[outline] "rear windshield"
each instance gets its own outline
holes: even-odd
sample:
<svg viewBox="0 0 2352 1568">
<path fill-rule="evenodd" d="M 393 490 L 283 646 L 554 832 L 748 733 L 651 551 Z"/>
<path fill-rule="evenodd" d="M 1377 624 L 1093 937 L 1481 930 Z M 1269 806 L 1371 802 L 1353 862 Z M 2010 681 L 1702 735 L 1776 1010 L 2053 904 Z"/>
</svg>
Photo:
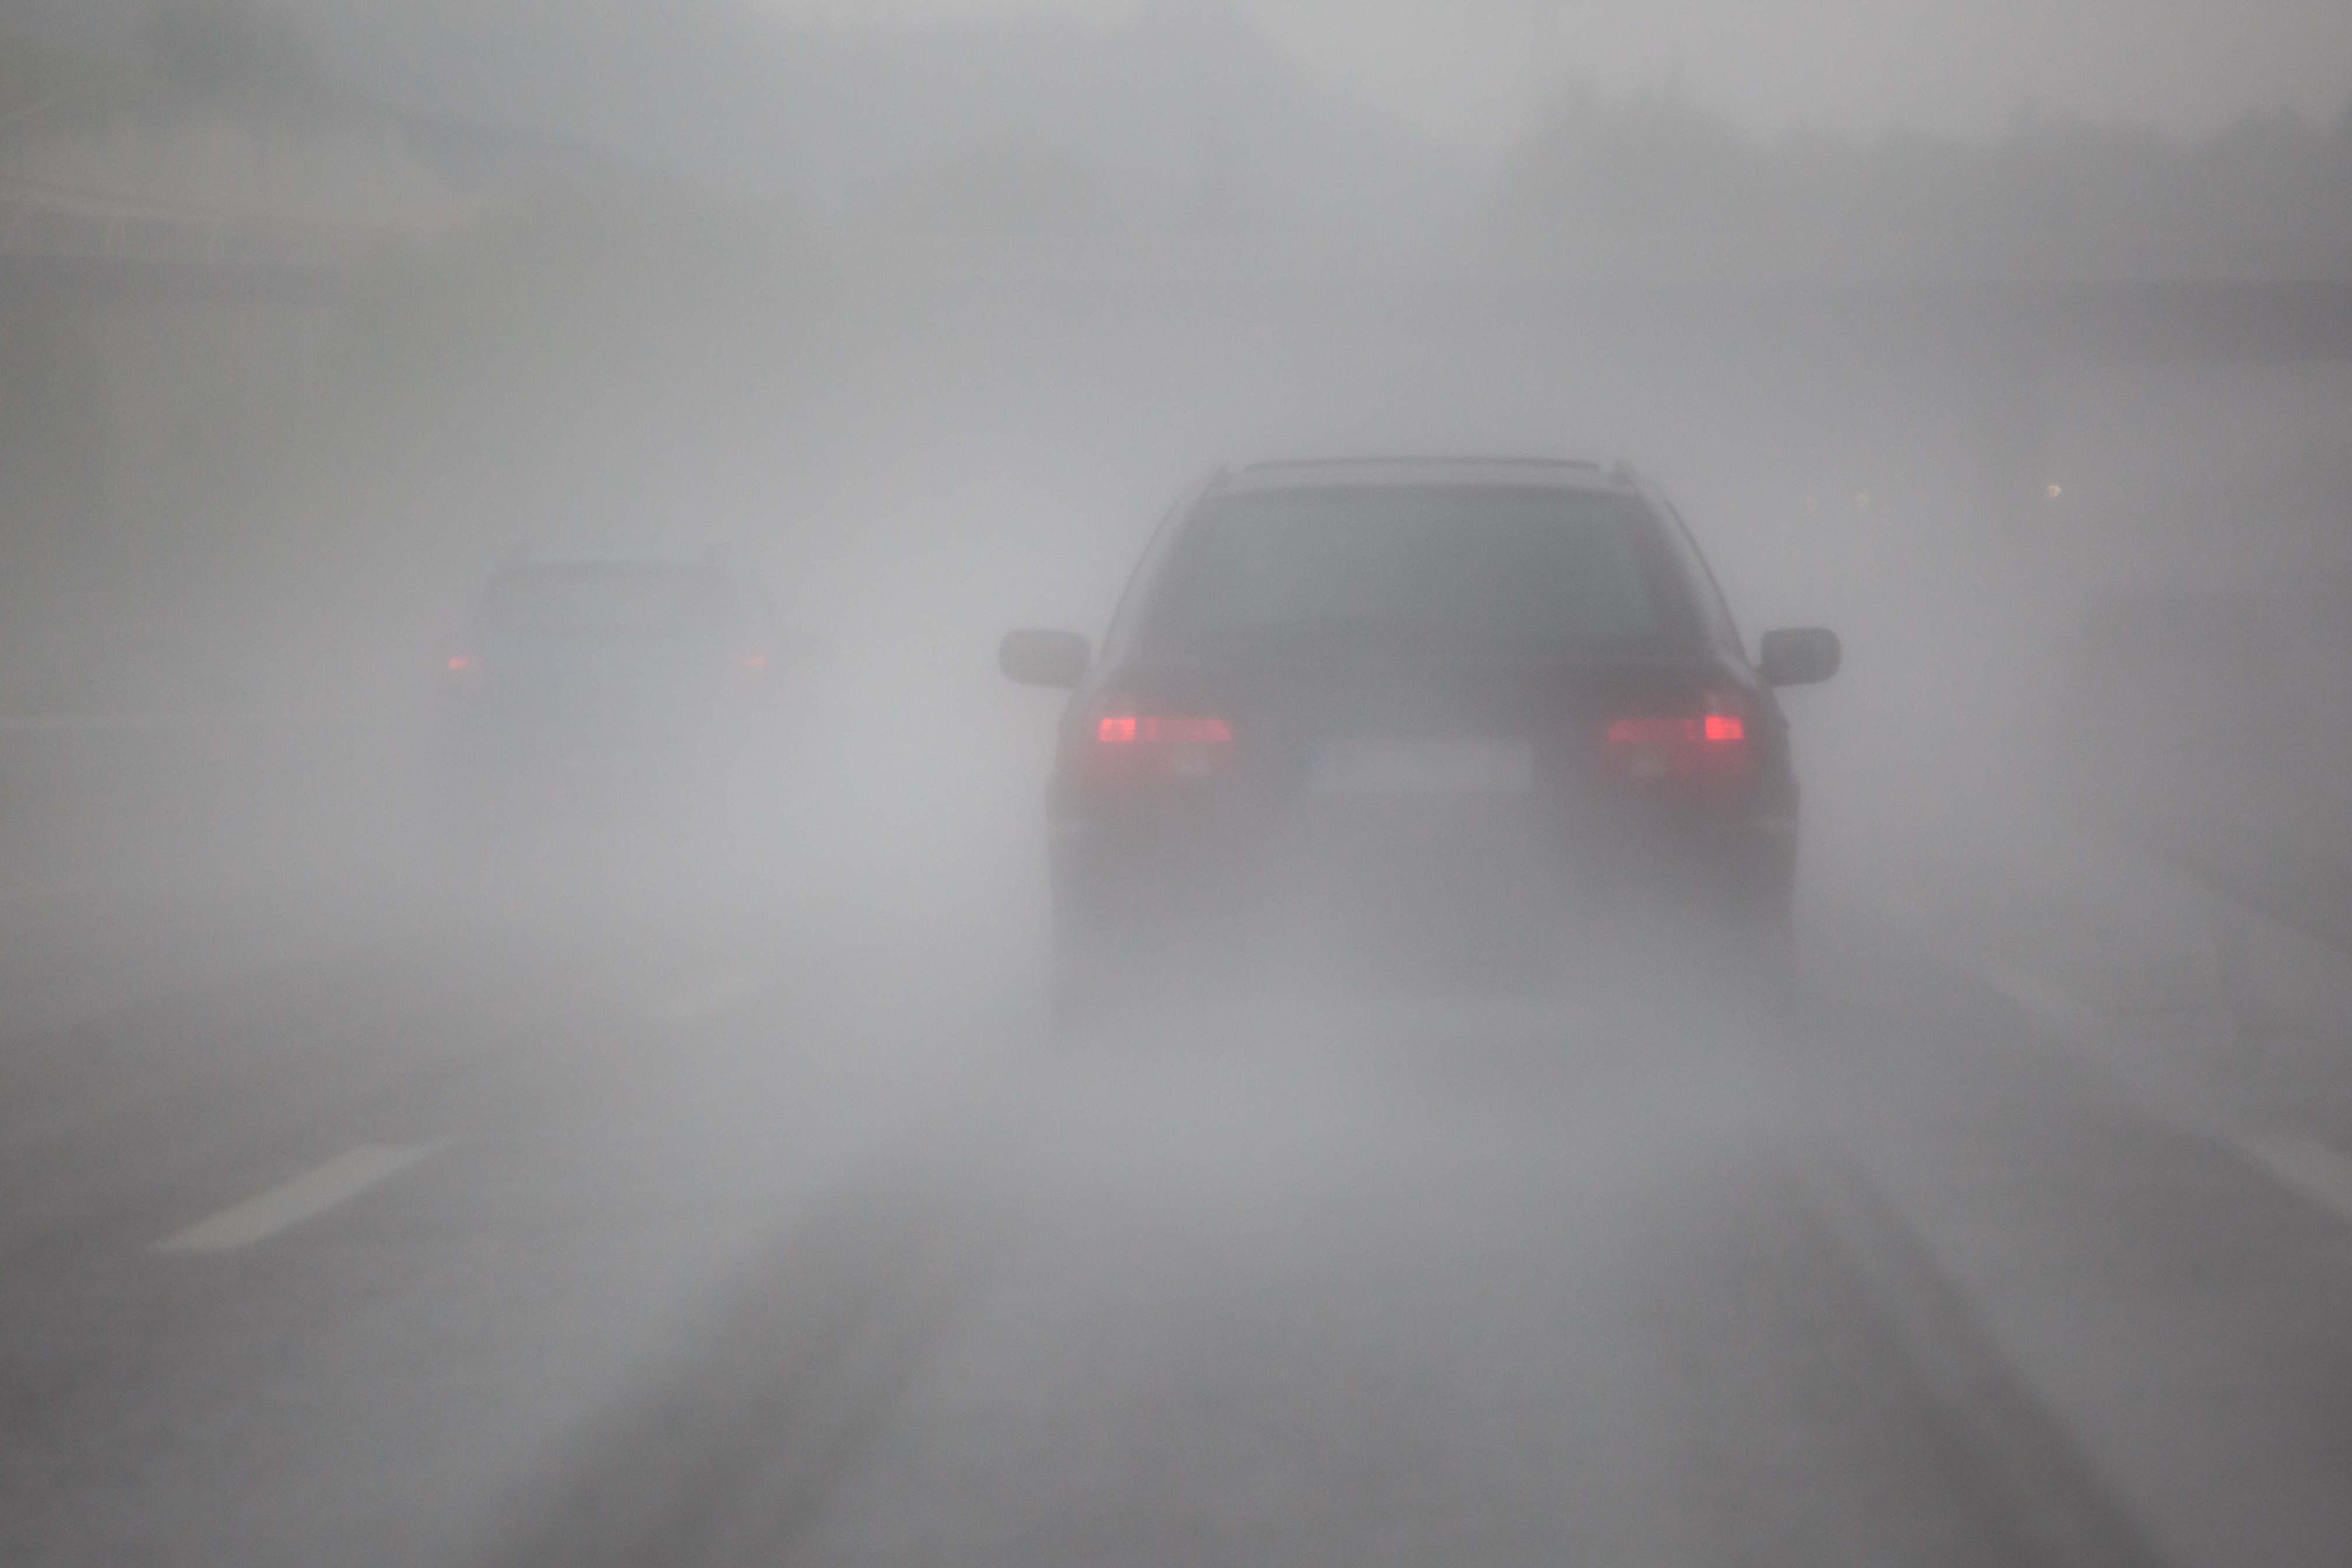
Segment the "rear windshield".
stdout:
<svg viewBox="0 0 2352 1568">
<path fill-rule="evenodd" d="M 1284 636 L 1395 630 L 1507 645 L 1631 645 L 1654 641 L 1672 629 L 1657 580 L 1652 521 L 1639 500 L 1618 495 L 1559 489 L 1381 489 L 1286 491 L 1232 497 L 1206 503 L 1178 557 L 1147 637 L 1164 652 L 1200 654 Z"/>
<path fill-rule="evenodd" d="M 732 607 L 729 584 L 722 573 L 689 565 L 617 563 L 565 563 L 512 569 L 499 574 L 491 585 L 485 605 L 485 620 L 498 629 L 522 633 L 621 636 L 646 635 L 716 628 L 727 623 Z"/>
</svg>

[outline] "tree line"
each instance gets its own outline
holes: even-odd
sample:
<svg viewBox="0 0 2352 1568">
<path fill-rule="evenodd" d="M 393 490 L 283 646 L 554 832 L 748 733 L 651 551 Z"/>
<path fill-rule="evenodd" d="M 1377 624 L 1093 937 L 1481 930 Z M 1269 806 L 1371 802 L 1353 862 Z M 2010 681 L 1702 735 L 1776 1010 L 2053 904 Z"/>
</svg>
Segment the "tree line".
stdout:
<svg viewBox="0 0 2352 1568">
<path fill-rule="evenodd" d="M 2000 137 L 1974 143 L 1899 130 L 1866 139 L 1802 132 L 1769 142 L 1747 136 L 1680 93 L 1657 92 L 1610 102 L 1586 93 L 1569 100 L 1507 157 L 1491 206 L 1496 226 L 1517 248 L 1597 268 L 1957 278 L 2352 278 L 2352 109 L 2319 127 L 2287 113 L 2249 117 L 2200 140 L 2173 140 L 2147 129 L 2048 114 L 2021 114 Z"/>
</svg>

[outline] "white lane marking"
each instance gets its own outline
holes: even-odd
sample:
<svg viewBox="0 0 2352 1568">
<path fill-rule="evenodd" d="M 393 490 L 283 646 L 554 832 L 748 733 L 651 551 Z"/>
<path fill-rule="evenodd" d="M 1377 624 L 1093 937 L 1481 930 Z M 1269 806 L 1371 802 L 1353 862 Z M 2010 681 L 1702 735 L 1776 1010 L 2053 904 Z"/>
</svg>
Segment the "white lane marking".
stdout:
<svg viewBox="0 0 2352 1568">
<path fill-rule="evenodd" d="M 314 1217 L 376 1186 L 444 1146 L 437 1142 L 422 1145 L 361 1146 L 187 1227 L 155 1246 L 156 1252 L 173 1255 L 221 1253 L 250 1247 Z"/>
<path fill-rule="evenodd" d="M 2211 1126 L 2206 1117 L 2175 1115 L 2165 1118 L 2186 1131 L 2218 1138 L 2284 1186 L 2347 1222 L 2352 1224 L 2352 1160 L 2322 1140 L 2303 1134 L 2231 1135 Z M 2101 1018 L 2096 1010 L 2037 975 L 2013 966 L 1962 966 L 2056 1037 L 2077 1038 L 2095 1029 Z M 1913 921 L 1920 918 L 1918 910 L 1892 897 L 1874 897 L 1868 901 L 1899 921 Z"/>
<path fill-rule="evenodd" d="M 2096 1010 L 2035 974 L 2018 967 L 2001 965 L 1981 968 L 1978 976 L 1990 987 L 2048 1029 L 2063 1036 L 2080 1035 L 2094 1029 L 2100 1020 Z"/>
<path fill-rule="evenodd" d="M 2242 1152 L 2284 1184 L 2345 1220 L 2352 1222 L 2352 1162 L 2321 1140 L 2300 1134 L 2274 1134 L 2240 1139 L 2236 1144 Z"/>
<path fill-rule="evenodd" d="M 769 990 L 772 983 L 767 976 L 743 974 L 715 977 L 687 988 L 647 1007 L 643 1015 L 646 1020 L 660 1023 L 693 1023 L 715 1017 Z"/>
<path fill-rule="evenodd" d="M 116 713 L 47 715 L 0 715 L 0 734 L 103 734 L 183 731 L 233 728 L 290 727 L 304 722 L 300 714 L 279 711 L 234 711 L 212 713 L 194 712 Z"/>
<path fill-rule="evenodd" d="M 26 904 L 57 900 L 85 894 L 89 889 L 68 886 L 33 884 L 0 889 L 0 905 Z"/>
<path fill-rule="evenodd" d="M 2020 966 L 1973 962 L 1927 931 L 1926 915 L 1918 907 L 1894 894 L 1873 894 L 1866 902 L 1905 927 L 1936 963 L 1968 973 L 2023 1012 L 2051 1034 L 2070 1038 L 2095 1031 L 2102 1020 L 2098 1011 L 2057 985 Z"/>
<path fill-rule="evenodd" d="M 1924 924 L 1927 918 L 1924 911 L 1915 903 L 1897 895 L 1887 893 L 1875 893 L 1865 896 L 1865 901 L 1884 913 L 1905 924 L 1917 926 Z"/>
<path fill-rule="evenodd" d="M 2135 995 L 2106 1004 L 2086 998 L 2063 983 L 2052 980 L 2028 963 L 2003 963 L 1990 958 L 1978 946 L 1948 939 L 1930 929 L 1923 910 L 1895 894 L 1866 893 L 1862 901 L 1896 924 L 1929 961 L 1984 985 L 2029 1016 L 2047 1036 L 2076 1042 L 2113 1034 L 2159 1016 L 2168 1021 L 2210 1012 L 2215 1002 L 2209 984 L 2197 978 L 2193 963 L 2187 990 L 2174 988 L 2185 954 L 2164 953 L 2161 987 L 2151 997 L 2145 988 L 2156 972 L 2126 971 L 2125 977 Z M 2142 948 L 2145 958 L 2159 956 Z"/>
</svg>

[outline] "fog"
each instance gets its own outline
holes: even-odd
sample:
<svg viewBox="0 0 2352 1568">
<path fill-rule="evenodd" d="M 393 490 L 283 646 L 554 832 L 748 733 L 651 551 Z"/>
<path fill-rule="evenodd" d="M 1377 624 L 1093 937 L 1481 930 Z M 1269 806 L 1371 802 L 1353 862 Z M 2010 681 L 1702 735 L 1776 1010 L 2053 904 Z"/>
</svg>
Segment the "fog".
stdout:
<svg viewBox="0 0 2352 1568">
<path fill-rule="evenodd" d="M 2352 879 L 2352 34 L 2325 6 L 1854 16 L 1849 7 L 1106 5 L 14 0 L 0 9 L 0 1556 L 15 1561 L 2326 1562 L 2352 1546 L 2341 1479 L 2347 1029 Z M 1066 696 L 1004 679 L 1005 631 L 1105 632 L 1154 530 L 1211 476 L 1283 458 L 1622 460 L 1673 498 L 1758 659 L 1766 628 L 1833 628 L 1843 672 L 1780 693 L 1803 800 L 1789 1003 L 1756 997 L 1691 920 L 1561 935 L 1532 971 L 1430 974 L 1387 957 L 1310 974 L 1236 922 L 1178 958 L 1071 1027 L 1057 992 L 1047 808 Z M 465 681 L 505 657 L 495 591 L 513 563 L 655 558 L 757 576 L 774 620 L 739 637 L 748 730 L 573 753 L 476 811 Z"/>
</svg>

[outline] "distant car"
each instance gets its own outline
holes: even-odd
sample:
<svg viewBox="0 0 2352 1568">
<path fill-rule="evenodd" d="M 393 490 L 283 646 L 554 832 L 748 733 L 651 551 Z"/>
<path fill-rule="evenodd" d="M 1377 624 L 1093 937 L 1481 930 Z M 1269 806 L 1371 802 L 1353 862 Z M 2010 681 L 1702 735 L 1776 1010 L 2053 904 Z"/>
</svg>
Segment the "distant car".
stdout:
<svg viewBox="0 0 2352 1568">
<path fill-rule="evenodd" d="M 460 638 L 446 650 L 439 674 L 442 753 L 454 824 L 464 830 L 519 826 L 554 811 L 658 800 L 667 790 L 728 777 L 758 759 L 772 731 L 773 690 L 785 651 L 766 594 L 754 575 L 722 561 L 623 556 L 544 557 L 518 552 L 491 574 Z"/>
<path fill-rule="evenodd" d="M 1775 687 L 1827 679 L 1842 658 L 1836 637 L 1820 628 L 1768 632 L 1752 663 L 1701 552 L 1664 497 L 1627 470 L 1555 460 L 1369 460 L 1264 465 L 1220 474 L 1183 500 L 1148 546 L 1097 657 L 1076 632 L 1023 630 L 1004 637 L 999 663 L 1014 681 L 1070 690 L 1048 795 L 1055 1005 L 1066 1020 L 1115 1010 L 1146 974 L 1219 975 L 1305 954 L 1366 980 L 1413 973 L 1597 981 L 1654 957 L 1703 984 L 1734 973 L 1778 994 L 1786 987 L 1800 794 Z"/>
</svg>

